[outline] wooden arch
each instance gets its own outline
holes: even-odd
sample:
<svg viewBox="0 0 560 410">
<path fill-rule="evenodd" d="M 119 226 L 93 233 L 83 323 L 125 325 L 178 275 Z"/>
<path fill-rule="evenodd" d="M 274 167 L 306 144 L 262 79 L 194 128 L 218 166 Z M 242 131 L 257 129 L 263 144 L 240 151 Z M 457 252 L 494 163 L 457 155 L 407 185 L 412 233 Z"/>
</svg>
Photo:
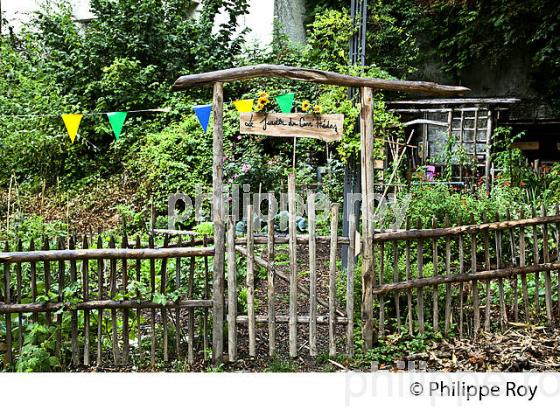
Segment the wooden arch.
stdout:
<svg viewBox="0 0 560 410">
<path fill-rule="evenodd" d="M 352 87 L 359 88 L 361 100 L 360 121 L 361 146 L 362 226 L 363 253 L 362 272 L 362 287 L 363 291 L 362 310 L 364 346 L 367 350 L 372 347 L 374 342 L 374 329 L 373 310 L 363 308 L 373 304 L 374 271 L 373 266 L 373 238 L 374 228 L 372 218 L 368 218 L 374 193 L 373 178 L 374 172 L 373 149 L 374 145 L 373 124 L 373 90 L 385 90 L 443 96 L 453 96 L 462 95 L 470 90 L 466 87 L 443 85 L 431 82 L 390 80 L 352 76 L 326 71 L 277 65 L 255 65 L 182 76 L 176 80 L 172 88 L 175 92 L 198 86 L 213 84 L 213 184 L 212 217 L 214 229 L 213 298 L 213 322 L 212 353 L 214 362 L 221 362 L 223 357 L 224 281 L 225 241 L 225 207 L 223 194 L 223 86 L 225 82 L 249 80 L 256 78 L 283 78 L 329 85 Z"/>
</svg>

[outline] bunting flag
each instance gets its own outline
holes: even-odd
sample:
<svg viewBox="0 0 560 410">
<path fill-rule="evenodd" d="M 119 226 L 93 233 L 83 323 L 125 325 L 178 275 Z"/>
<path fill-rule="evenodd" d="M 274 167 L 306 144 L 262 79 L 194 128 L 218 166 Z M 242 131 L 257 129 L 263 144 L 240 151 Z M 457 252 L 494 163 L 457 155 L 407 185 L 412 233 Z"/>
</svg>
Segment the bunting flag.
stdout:
<svg viewBox="0 0 560 410">
<path fill-rule="evenodd" d="M 83 115 L 81 114 L 62 114 L 61 116 L 63 120 L 69 136 L 72 143 L 74 143 Z"/>
<path fill-rule="evenodd" d="M 282 113 L 290 113 L 292 109 L 293 104 L 295 95 L 294 93 L 287 93 L 276 97 L 275 98 L 280 108 Z"/>
<path fill-rule="evenodd" d="M 245 100 L 237 100 L 233 102 L 233 103 L 236 108 L 238 112 L 251 112 L 253 109 L 253 99 L 247 99 Z"/>
<path fill-rule="evenodd" d="M 123 125 L 125 121 L 127 116 L 127 112 L 109 112 L 111 113 L 107 113 L 107 116 L 115 136 L 116 140 L 118 141 L 120 137 L 122 131 Z"/>
<path fill-rule="evenodd" d="M 193 108 L 198 119 L 205 133 L 207 130 L 211 112 L 212 110 L 212 106 L 213 105 L 210 104 L 206 105 L 198 105 L 193 107 Z"/>
</svg>

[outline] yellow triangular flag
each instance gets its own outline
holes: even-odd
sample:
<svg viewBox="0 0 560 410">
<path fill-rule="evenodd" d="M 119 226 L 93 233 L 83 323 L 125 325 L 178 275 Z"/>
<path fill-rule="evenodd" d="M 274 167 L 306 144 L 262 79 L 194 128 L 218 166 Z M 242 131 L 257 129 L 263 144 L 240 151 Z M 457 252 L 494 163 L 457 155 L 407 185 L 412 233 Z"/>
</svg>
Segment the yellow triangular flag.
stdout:
<svg viewBox="0 0 560 410">
<path fill-rule="evenodd" d="M 73 144 L 77 134 L 83 115 L 81 114 L 63 114 L 61 116 L 63 120 L 67 130 L 69 136 Z"/>
<path fill-rule="evenodd" d="M 239 112 L 251 112 L 253 108 L 253 101 L 252 99 L 249 99 L 245 100 L 237 100 L 233 102 L 234 105 L 238 111 Z"/>
</svg>

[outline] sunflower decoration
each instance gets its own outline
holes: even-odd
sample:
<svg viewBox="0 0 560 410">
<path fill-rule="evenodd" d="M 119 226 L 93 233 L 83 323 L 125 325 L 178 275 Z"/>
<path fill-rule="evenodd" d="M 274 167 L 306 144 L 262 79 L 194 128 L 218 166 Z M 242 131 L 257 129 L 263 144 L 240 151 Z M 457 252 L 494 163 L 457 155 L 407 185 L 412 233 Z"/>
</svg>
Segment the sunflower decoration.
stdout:
<svg viewBox="0 0 560 410">
<path fill-rule="evenodd" d="M 301 108 L 302 111 L 306 113 L 310 111 L 311 107 L 311 105 L 309 101 L 308 100 L 304 100 L 302 103 Z"/>
<path fill-rule="evenodd" d="M 261 112 L 266 111 L 270 103 L 269 95 L 267 92 L 263 91 L 259 93 L 259 96 L 257 100 L 256 109 L 257 112 Z"/>
<path fill-rule="evenodd" d="M 323 110 L 321 105 L 315 105 L 313 108 L 313 112 L 315 115 L 319 115 L 321 114 Z"/>
</svg>

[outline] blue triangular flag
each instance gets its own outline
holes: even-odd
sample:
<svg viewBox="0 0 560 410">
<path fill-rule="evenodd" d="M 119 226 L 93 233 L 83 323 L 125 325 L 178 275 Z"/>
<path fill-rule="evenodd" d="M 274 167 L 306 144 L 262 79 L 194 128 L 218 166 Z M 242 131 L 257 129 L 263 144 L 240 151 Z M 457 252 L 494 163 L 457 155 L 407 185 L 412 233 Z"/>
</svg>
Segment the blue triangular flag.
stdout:
<svg viewBox="0 0 560 410">
<path fill-rule="evenodd" d="M 205 133 L 207 130 L 211 112 L 212 110 L 212 106 L 213 105 L 210 104 L 206 105 L 198 105 L 193 107 L 193 108 L 198 119 Z"/>
</svg>

